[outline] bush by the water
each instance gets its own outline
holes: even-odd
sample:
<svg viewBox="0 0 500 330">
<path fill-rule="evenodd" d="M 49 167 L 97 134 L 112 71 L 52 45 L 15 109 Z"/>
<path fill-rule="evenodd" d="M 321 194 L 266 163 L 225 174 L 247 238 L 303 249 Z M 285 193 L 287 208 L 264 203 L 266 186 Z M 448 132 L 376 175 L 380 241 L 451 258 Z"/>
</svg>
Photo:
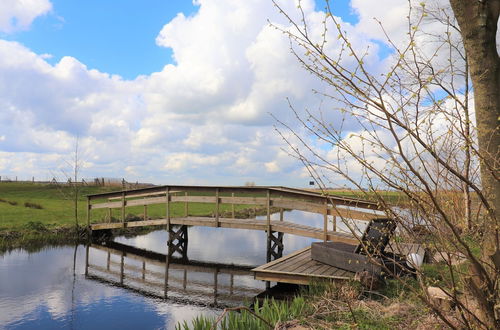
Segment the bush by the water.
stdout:
<svg viewBox="0 0 500 330">
<path fill-rule="evenodd" d="M 13 206 L 17 205 L 19 203 L 15 201 L 6 200 L 2 198 L 0 198 L 0 202 L 7 203 Z"/>
<path fill-rule="evenodd" d="M 25 201 L 24 206 L 28 208 L 39 209 L 43 209 L 43 205 L 42 207 L 40 204 L 28 202 L 26 202 Z"/>
<path fill-rule="evenodd" d="M 46 226 L 42 223 L 38 221 L 30 221 L 24 225 L 25 229 L 33 231 L 47 231 L 47 230 Z"/>
</svg>

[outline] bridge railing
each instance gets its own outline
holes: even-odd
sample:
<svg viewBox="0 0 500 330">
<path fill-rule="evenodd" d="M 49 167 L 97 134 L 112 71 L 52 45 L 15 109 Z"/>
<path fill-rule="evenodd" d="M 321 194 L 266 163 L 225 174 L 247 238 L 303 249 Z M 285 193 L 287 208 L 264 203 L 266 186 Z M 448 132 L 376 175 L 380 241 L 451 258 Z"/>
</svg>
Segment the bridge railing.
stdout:
<svg viewBox="0 0 500 330">
<path fill-rule="evenodd" d="M 328 226 L 328 217 L 333 216 L 333 231 L 337 231 L 335 217 L 365 221 L 384 216 L 376 203 L 369 201 L 343 197 L 332 196 L 310 191 L 283 187 L 238 187 L 216 186 L 160 186 L 131 190 L 91 195 L 87 196 L 88 226 L 93 223 L 142 221 L 143 225 L 153 224 L 154 219 L 164 219 L 168 227 L 173 218 L 179 218 L 198 217 L 196 219 L 213 221 L 213 227 L 220 227 L 221 219 L 233 219 L 240 218 L 243 210 L 254 210 L 254 214 L 266 216 L 267 231 L 271 231 L 271 214 L 279 212 L 280 216 L 279 220 L 284 221 L 284 210 L 295 210 L 309 212 L 323 215 L 323 228 L 325 241 L 327 236 Z M 140 216 L 133 219 L 127 214 L 127 209 L 136 212 L 143 212 Z M 120 214 L 113 213 L 113 210 L 118 210 Z"/>
</svg>

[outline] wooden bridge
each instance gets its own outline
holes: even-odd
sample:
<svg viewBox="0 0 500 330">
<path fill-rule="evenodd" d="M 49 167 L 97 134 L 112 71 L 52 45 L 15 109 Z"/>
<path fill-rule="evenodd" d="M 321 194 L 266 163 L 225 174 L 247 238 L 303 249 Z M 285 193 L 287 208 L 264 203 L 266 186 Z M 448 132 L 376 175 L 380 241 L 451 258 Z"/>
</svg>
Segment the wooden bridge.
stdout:
<svg viewBox="0 0 500 330">
<path fill-rule="evenodd" d="M 91 195 L 87 196 L 88 226 L 93 231 L 150 226 L 164 226 L 169 232 L 169 246 L 173 248 L 169 254 L 177 252 L 181 255 L 186 255 L 187 243 L 187 226 L 202 226 L 266 231 L 267 235 L 267 262 L 282 258 L 284 233 L 328 241 L 334 241 L 355 244 L 359 241 L 355 232 L 338 231 L 338 222 L 346 219 L 364 221 L 385 217 L 376 203 L 368 201 L 322 194 L 311 191 L 291 188 L 271 186 L 267 187 L 191 186 L 156 186 L 147 188 Z M 268 273 L 269 280 L 276 281 L 281 277 L 283 282 L 306 283 L 316 274 L 307 274 L 307 267 L 300 267 L 302 273 L 294 278 L 294 273 L 282 274 L 287 263 L 280 263 L 278 272 L 272 272 L 273 267 L 268 267 L 263 271 L 258 272 L 258 278 L 265 280 Z M 320 227 L 304 224 L 302 219 L 285 219 L 285 210 L 297 210 L 323 215 L 323 225 Z M 321 272 L 319 277 L 346 278 L 355 275 L 342 272 L 341 277 L 335 276 L 339 273 L 326 267 L 314 267 Z M 263 214 L 263 220 L 243 218 L 239 213 L 246 208 L 261 210 Z M 309 254 L 303 253 L 300 260 L 304 265 L 311 264 Z M 141 213 L 139 217 L 127 217 L 127 212 Z M 279 220 L 272 220 L 270 215 L 279 212 Z M 297 260 L 293 262 L 298 265 Z"/>
<path fill-rule="evenodd" d="M 379 208 L 376 203 L 357 199 L 324 195 L 311 191 L 281 187 L 218 187 L 196 186 L 158 186 L 148 188 L 91 195 L 87 196 L 88 200 L 88 224 L 91 230 L 96 230 L 152 226 L 161 226 L 182 225 L 233 228 L 279 232 L 332 241 L 347 241 L 351 242 L 356 238 L 351 234 L 337 232 L 337 218 L 343 218 L 367 221 L 384 215 L 378 212 Z M 284 219 L 284 209 L 289 210 L 297 210 L 321 214 L 325 217 L 322 229 L 297 223 L 290 219 Z M 236 218 L 236 206 L 243 206 L 258 208 L 264 208 L 267 216 L 265 220 Z M 190 203 L 198 203 L 213 204 L 213 209 L 208 216 L 202 216 L 190 215 Z M 142 220 L 126 221 L 126 209 L 135 206 L 143 206 Z M 153 219 L 148 218 L 148 206 L 155 205 L 164 205 L 164 215 Z M 172 206 L 183 202 L 184 207 L 183 216 L 172 216 Z M 101 218 L 95 221 L 92 217 L 92 210 L 107 209 L 107 217 L 101 213 Z M 271 209 L 279 208 L 280 220 L 271 220 Z M 118 221 L 111 216 L 113 208 L 120 210 L 120 217 Z M 221 210 L 222 206 L 229 206 L 229 217 L 223 216 Z M 330 231 L 328 224 L 328 216 L 334 216 Z"/>
</svg>

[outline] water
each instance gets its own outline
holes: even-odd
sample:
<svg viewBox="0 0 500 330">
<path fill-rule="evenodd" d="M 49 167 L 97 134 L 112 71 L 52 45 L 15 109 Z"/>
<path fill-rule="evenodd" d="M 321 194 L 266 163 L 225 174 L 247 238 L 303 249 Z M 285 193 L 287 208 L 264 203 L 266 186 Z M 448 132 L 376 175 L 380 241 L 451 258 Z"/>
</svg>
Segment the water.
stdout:
<svg viewBox="0 0 500 330">
<path fill-rule="evenodd" d="M 218 315 L 223 307 L 240 305 L 265 289 L 265 283 L 254 279 L 248 269 L 266 263 L 266 233 L 257 231 L 199 227 L 188 228 L 189 237 L 187 254 L 188 260 L 171 260 L 167 263 L 166 252 L 167 232 L 162 230 L 131 238 L 117 237 L 114 244 L 107 246 L 93 245 L 89 247 L 83 246 L 48 247 L 38 252 L 29 253 L 21 249 L 15 250 L 0 256 L 0 328 L 11 329 L 77 329 L 100 328 L 133 329 L 173 329 L 178 322 L 191 319 L 197 315 Z M 306 224 L 322 227 L 323 216 L 296 211 L 285 213 L 285 220 L 292 218 Z M 284 255 L 307 246 L 314 240 L 285 234 L 284 239 Z M 154 252 L 145 255 L 138 248 Z"/>
</svg>

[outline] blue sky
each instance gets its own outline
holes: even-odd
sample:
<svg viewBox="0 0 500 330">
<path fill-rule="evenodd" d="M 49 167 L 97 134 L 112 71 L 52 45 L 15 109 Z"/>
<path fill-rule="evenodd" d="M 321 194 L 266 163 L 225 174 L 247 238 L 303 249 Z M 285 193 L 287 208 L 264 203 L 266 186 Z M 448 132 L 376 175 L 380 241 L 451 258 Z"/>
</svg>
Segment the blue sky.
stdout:
<svg viewBox="0 0 500 330">
<path fill-rule="evenodd" d="M 172 62 L 170 49 L 157 46 L 155 41 L 156 37 L 163 26 L 181 12 L 187 15 L 193 14 L 199 8 L 188 1 L 142 0 L 122 0 L 118 1 L 106 0 L 52 0 L 53 11 L 36 19 L 28 31 L 20 31 L 6 38 L 10 40 L 17 40 L 39 54 L 50 54 L 54 56 L 47 61 L 53 64 L 58 62 L 61 57 L 69 55 L 74 56 L 89 67 L 113 74 L 118 74 L 128 79 L 132 79 L 141 74 L 148 74 L 161 70 L 166 63 Z"/>
<path fill-rule="evenodd" d="M 285 143 L 275 129 L 274 116 L 301 130 L 289 108 L 287 98 L 298 109 L 330 109 L 334 104 L 313 93 L 311 89 L 324 90 L 328 87 L 304 70 L 290 52 L 288 39 L 269 26 L 269 21 L 280 26 L 288 26 L 288 22 L 268 0 L 237 1 L 231 0 L 170 1 L 162 0 L 85 0 L 1 0 L 0 5 L 0 176 L 50 179 L 54 176 L 64 177 L 77 138 L 80 146 L 83 177 L 122 177 L 128 180 L 168 184 L 243 184 L 250 181 L 256 184 L 302 186 L 308 184 L 310 177 L 303 165 L 287 154 Z M 401 0 L 384 0 L 385 5 L 369 0 L 338 0 L 331 3 L 357 48 L 378 49 L 368 60 L 375 73 L 383 68 L 378 55 L 385 52 L 380 31 L 372 19 L 376 16 L 386 23 L 389 33 L 401 33 L 407 4 Z M 321 30 L 322 1 L 303 0 L 303 8 L 316 34 Z M 293 0 L 278 0 L 286 11 L 298 19 L 297 7 Z M 327 112 L 327 118 L 333 123 L 340 121 L 338 112 Z M 357 128 L 348 122 L 343 124 L 347 134 Z M 331 146 L 318 145 L 322 153 L 328 153 Z M 335 53 L 340 46 L 332 42 L 330 51 Z"/>
<path fill-rule="evenodd" d="M 126 79 L 133 79 L 139 75 L 145 75 L 160 71 L 167 63 L 174 63 L 171 49 L 158 46 L 155 40 L 160 30 L 179 13 L 189 16 L 195 14 L 200 7 L 187 0 L 86 0 L 52 0 L 53 10 L 45 15 L 37 18 L 29 29 L 9 35 L 4 35 L 5 39 L 20 42 L 39 54 L 49 54 L 53 57 L 46 60 L 53 65 L 64 56 L 74 56 L 91 69 L 119 75 Z M 355 23 L 358 19 L 349 5 L 349 0 L 340 0 L 331 2 L 336 14 L 340 16 L 347 22 Z M 325 8 L 322 2 L 318 0 L 316 8 L 321 11 Z"/>
</svg>

